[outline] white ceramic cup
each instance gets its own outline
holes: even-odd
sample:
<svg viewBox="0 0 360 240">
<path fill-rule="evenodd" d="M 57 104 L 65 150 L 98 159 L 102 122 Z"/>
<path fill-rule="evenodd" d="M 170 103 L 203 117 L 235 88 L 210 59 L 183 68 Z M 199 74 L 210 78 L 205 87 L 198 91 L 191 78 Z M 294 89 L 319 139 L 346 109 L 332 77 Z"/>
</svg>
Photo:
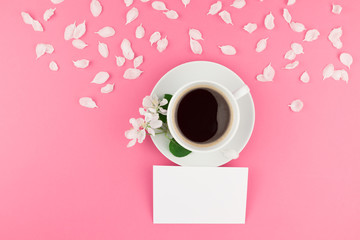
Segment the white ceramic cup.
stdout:
<svg viewBox="0 0 360 240">
<path fill-rule="evenodd" d="M 187 149 L 194 152 L 208 152 L 220 150 L 228 143 L 231 141 L 239 127 L 240 119 L 240 113 L 237 100 L 250 92 L 249 87 L 245 85 L 233 92 L 232 92 L 220 84 L 213 82 L 203 80 L 199 80 L 190 83 L 177 90 L 173 95 L 168 107 L 167 118 L 167 122 L 169 130 L 174 139 L 182 146 Z M 202 143 L 192 141 L 186 137 L 184 135 L 178 125 L 177 120 L 177 113 L 178 107 L 183 97 L 193 90 L 202 88 L 209 90 L 211 92 L 215 93 L 215 95 L 220 94 L 220 98 L 225 101 L 218 106 L 218 111 L 217 118 L 218 122 L 221 122 L 221 104 L 226 104 L 229 110 L 227 115 L 229 119 L 225 124 L 225 126 L 220 126 L 217 130 L 222 129 L 221 132 L 215 134 L 214 140 L 210 140 Z"/>
</svg>

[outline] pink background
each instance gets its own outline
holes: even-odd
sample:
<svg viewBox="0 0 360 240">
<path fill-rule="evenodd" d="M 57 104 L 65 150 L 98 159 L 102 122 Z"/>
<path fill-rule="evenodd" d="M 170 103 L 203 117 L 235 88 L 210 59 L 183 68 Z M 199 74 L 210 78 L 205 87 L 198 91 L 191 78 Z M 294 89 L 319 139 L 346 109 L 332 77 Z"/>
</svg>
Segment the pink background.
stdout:
<svg viewBox="0 0 360 240">
<path fill-rule="evenodd" d="M 333 1 L 344 6 L 340 16 L 331 13 L 331 0 L 301 0 L 289 8 L 294 20 L 303 23 L 309 28 L 317 28 L 322 34 L 317 41 L 303 44 L 305 54 L 298 56 L 301 65 L 293 70 L 282 70 L 287 62 L 283 57 L 293 41 L 301 42 L 305 34 L 292 32 L 280 14 L 286 5 L 286 0 L 248 0 L 247 6 L 240 10 L 229 6 L 231 1 L 224 1 L 224 8 L 232 14 L 234 26 L 224 24 L 219 17 L 206 15 L 212 1 L 193 1 L 185 9 L 180 0 L 167 1 L 168 8 L 176 10 L 181 17 L 177 20 L 168 20 L 163 14 L 152 9 L 150 3 L 134 2 L 140 13 L 139 18 L 128 25 L 124 25 L 127 8 L 122 1 L 102 0 L 103 14 L 95 19 L 89 11 L 89 0 L 65 1 L 59 5 L 53 18 L 46 23 L 42 19 L 43 12 L 54 5 L 48 0 L 12 0 L 2 2 L 0 12 L 0 74 L 0 239 L 52 239 L 152 239 L 156 240 L 181 239 L 278 239 L 360 239 L 360 150 L 359 146 L 360 126 L 359 102 L 360 96 L 359 38 L 360 4 L 355 0 Z M 221 63 L 239 74 L 251 89 L 256 109 L 256 123 L 252 138 L 237 160 L 224 165 L 249 167 L 249 186 L 246 225 L 153 225 L 152 220 L 152 165 L 174 165 L 155 149 L 150 139 L 127 150 L 124 131 L 129 128 L 128 118 L 138 117 L 138 109 L 144 96 L 148 94 L 162 75 L 175 66 L 191 60 L 207 60 Z M 144 55 L 143 74 L 138 80 L 124 80 L 121 75 L 131 62 L 120 68 L 115 65 L 115 55 L 120 55 L 120 42 L 125 37 L 131 40 L 136 55 Z M 350 81 L 322 80 L 322 69 L 329 63 L 333 63 L 336 69 L 345 68 L 339 61 L 338 56 L 343 51 L 352 53 L 354 62 L 349 73 Z M 64 27 L 76 20 L 78 24 L 87 19 L 87 32 L 82 39 L 90 46 L 79 51 L 63 39 Z M 95 74 L 102 70 L 111 73 L 110 83 L 116 83 L 114 92 L 106 95 L 100 93 L 100 85 L 89 84 Z M 203 55 L 194 55 L 189 49 L 188 28 L 198 28 L 203 34 Z M 165 52 L 159 53 L 147 40 L 154 30 L 168 36 L 169 46 Z M 330 29 L 343 26 L 343 49 L 336 50 L 327 39 Z M 259 83 L 255 78 L 270 61 L 274 67 L 277 75 L 272 83 Z M 20 11 L 26 11 L 43 24 L 45 32 L 34 32 L 31 26 L 23 23 Z M 35 45 L 41 42 L 54 44 L 55 52 L 35 60 Z M 115 37 L 103 39 L 92 33 L 107 25 L 114 27 L 117 31 Z M 80 106 L 77 100 L 83 96 L 93 97 L 100 109 L 87 109 Z M 239 52 L 234 56 L 221 55 L 217 45 L 233 44 Z M 264 28 L 263 19 L 270 10 L 274 14 L 276 27 L 272 32 Z M 287 105 L 296 98 L 302 99 L 306 107 L 299 113 L 292 113 Z M 109 44 L 110 55 L 107 60 L 97 53 L 97 40 Z M 92 61 L 89 69 L 76 69 L 71 61 L 86 57 Z M 256 41 L 269 36 L 267 49 L 262 53 L 255 53 Z M 260 27 L 251 35 L 241 29 L 247 22 L 256 22 Z M 134 30 L 141 22 L 147 31 L 144 39 L 135 39 Z M 304 69 L 311 75 L 311 83 L 305 84 L 298 80 Z M 58 62 L 60 68 L 59 72 L 51 72 L 47 66 L 52 59 Z"/>
</svg>

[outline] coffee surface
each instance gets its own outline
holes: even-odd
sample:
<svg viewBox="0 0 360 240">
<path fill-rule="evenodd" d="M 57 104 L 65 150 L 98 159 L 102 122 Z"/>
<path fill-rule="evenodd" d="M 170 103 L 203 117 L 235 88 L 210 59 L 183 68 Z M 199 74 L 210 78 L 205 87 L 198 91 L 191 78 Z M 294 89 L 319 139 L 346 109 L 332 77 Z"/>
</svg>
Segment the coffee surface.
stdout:
<svg viewBox="0 0 360 240">
<path fill-rule="evenodd" d="M 194 142 L 200 143 L 205 142 L 213 137 L 217 133 L 218 127 L 217 116 L 218 108 L 218 104 L 216 99 L 212 93 L 206 89 L 199 88 L 201 89 L 196 89 L 186 94 L 180 101 L 177 112 L 177 122 L 180 129 L 184 136 L 190 140 Z"/>
</svg>

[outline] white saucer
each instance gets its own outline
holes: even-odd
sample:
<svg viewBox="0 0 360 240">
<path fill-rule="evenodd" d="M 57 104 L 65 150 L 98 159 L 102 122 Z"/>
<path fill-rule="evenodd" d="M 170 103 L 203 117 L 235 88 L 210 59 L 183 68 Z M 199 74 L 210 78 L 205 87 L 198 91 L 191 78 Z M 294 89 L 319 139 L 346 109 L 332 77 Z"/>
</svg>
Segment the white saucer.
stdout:
<svg viewBox="0 0 360 240">
<path fill-rule="evenodd" d="M 233 92 L 245 84 L 239 76 L 226 67 L 216 63 L 205 61 L 194 61 L 192 62 L 184 63 L 172 69 L 163 76 L 155 86 L 151 94 L 155 94 L 160 98 L 165 94 L 173 94 L 183 85 L 198 79 L 216 82 L 221 84 Z M 186 156 L 181 158 L 176 157 L 171 154 L 168 147 L 170 141 L 162 134 L 161 134 L 151 137 L 155 145 L 163 155 L 175 163 L 182 166 L 220 166 L 232 160 L 231 158 L 225 156 L 222 151 L 205 153 L 193 152 Z M 249 140 L 253 130 L 255 119 L 255 110 L 253 101 L 250 93 L 237 100 L 238 101 L 241 117 L 239 128 L 232 141 L 223 148 L 226 150 L 234 150 L 238 153 L 240 153 L 246 145 Z"/>
</svg>

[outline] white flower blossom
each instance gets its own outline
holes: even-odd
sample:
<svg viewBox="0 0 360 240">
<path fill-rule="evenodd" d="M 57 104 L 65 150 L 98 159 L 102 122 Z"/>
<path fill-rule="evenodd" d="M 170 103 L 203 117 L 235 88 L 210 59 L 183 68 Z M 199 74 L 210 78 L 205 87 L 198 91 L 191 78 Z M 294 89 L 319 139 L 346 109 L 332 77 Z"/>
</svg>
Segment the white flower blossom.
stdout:
<svg viewBox="0 0 360 240">
<path fill-rule="evenodd" d="M 135 146 L 136 142 L 141 143 L 143 142 L 146 136 L 146 132 L 151 135 L 155 136 L 155 129 L 159 129 L 162 125 L 162 121 L 158 119 L 158 115 L 148 115 L 144 117 L 146 118 L 145 119 L 141 118 L 136 119 L 132 118 L 130 120 L 132 127 L 131 129 L 126 131 L 125 133 L 125 137 L 131 140 L 126 147 L 130 147 Z"/>
<path fill-rule="evenodd" d="M 164 115 L 166 115 L 166 110 L 161 107 L 165 105 L 168 103 L 167 99 L 162 99 L 159 103 L 159 100 L 157 96 L 155 95 L 151 96 L 147 96 L 144 98 L 142 103 L 145 110 L 155 114 L 160 113 Z"/>
<path fill-rule="evenodd" d="M 135 146 L 136 142 L 141 143 L 143 142 L 147 134 L 147 133 L 155 137 L 155 129 L 162 128 L 162 122 L 159 118 L 159 113 L 166 115 L 166 110 L 161 107 L 165 105 L 169 102 L 165 98 L 159 102 L 158 96 L 154 95 L 152 96 L 146 96 L 143 100 L 143 108 L 139 108 L 139 113 L 145 117 L 136 119 L 134 118 L 129 119 L 132 126 L 133 127 L 125 132 L 125 137 L 131 140 L 126 147 L 130 147 Z"/>
</svg>

